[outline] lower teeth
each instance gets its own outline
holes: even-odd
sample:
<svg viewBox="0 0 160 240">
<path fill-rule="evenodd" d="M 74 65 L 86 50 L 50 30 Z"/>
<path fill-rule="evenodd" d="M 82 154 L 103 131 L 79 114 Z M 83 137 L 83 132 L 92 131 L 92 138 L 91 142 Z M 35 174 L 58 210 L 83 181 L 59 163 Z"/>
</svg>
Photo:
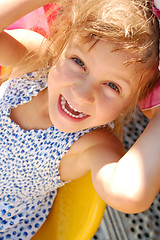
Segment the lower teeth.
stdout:
<svg viewBox="0 0 160 240">
<path fill-rule="evenodd" d="M 81 118 L 85 116 L 83 114 L 77 115 L 75 115 L 71 113 L 66 109 L 65 108 L 64 106 L 63 110 L 69 115 L 75 118 Z"/>
</svg>

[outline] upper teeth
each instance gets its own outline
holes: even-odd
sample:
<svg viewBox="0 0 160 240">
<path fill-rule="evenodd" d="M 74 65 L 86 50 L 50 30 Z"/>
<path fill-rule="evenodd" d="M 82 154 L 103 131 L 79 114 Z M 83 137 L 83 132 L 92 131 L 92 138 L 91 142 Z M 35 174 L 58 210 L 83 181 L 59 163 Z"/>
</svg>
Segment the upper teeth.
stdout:
<svg viewBox="0 0 160 240">
<path fill-rule="evenodd" d="M 75 118 L 81 118 L 87 116 L 87 115 L 83 113 L 76 109 L 77 108 L 72 107 L 72 105 L 68 102 L 66 100 L 62 95 L 61 97 L 61 105 L 63 110 L 69 115 Z M 74 114 L 68 111 L 68 108 L 67 110 L 65 106 L 66 104 L 67 102 L 69 106 L 69 107 L 80 114 L 76 115 L 74 115 Z"/>
</svg>

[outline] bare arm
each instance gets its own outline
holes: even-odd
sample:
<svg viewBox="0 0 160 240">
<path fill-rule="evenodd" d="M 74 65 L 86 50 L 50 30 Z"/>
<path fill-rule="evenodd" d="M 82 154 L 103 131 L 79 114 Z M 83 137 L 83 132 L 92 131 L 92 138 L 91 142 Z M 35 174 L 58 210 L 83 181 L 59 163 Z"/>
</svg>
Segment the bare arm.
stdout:
<svg viewBox="0 0 160 240">
<path fill-rule="evenodd" d="M 160 1 L 158 0 L 154 0 L 154 4 L 158 10 L 159 8 L 160 10 Z"/>
<path fill-rule="evenodd" d="M 82 176 L 91 170 L 92 180 L 95 188 L 100 197 L 109 205 L 118 210 L 123 212 L 134 213 L 141 212 L 147 209 L 152 203 L 160 187 L 160 150 L 159 146 L 160 140 L 160 129 L 159 125 L 160 121 L 160 112 L 157 112 L 146 128 L 141 136 L 126 154 L 122 145 L 118 138 L 109 131 L 103 132 L 94 132 L 87 134 L 77 141 L 77 142 L 64 158 L 61 165 L 60 172 L 62 180 L 74 179 Z M 83 149 L 81 153 L 80 149 Z"/>
<path fill-rule="evenodd" d="M 92 174 L 93 182 L 96 190 L 103 200 L 110 205 L 115 208 L 121 211 L 126 212 L 132 213 L 144 211 L 146 209 L 150 206 L 159 190 L 160 186 L 160 150 L 159 146 L 160 138 L 160 129 L 159 125 L 160 121 L 160 112 L 157 112 L 143 133 L 138 140 L 128 152 L 120 159 L 120 151 L 118 145 L 116 146 L 114 142 L 114 138 L 110 139 L 110 143 L 103 148 L 98 147 L 94 147 L 91 149 L 86 150 L 85 156 L 89 161 Z"/>
<path fill-rule="evenodd" d="M 23 57 L 24 56 L 29 52 L 38 52 L 38 50 L 43 40 L 43 38 L 40 34 L 26 30 L 20 30 L 2 31 L 5 29 L 11 24 L 28 13 L 42 6 L 42 5 L 52 2 L 49 0 L 36 0 L 32 1 L 28 0 L 1 0 L 0 3 L 0 23 L 1 21 L 0 28 L 0 65 L 14 67 L 18 64 Z"/>
<path fill-rule="evenodd" d="M 42 42 L 45 38 L 43 36 L 35 32 L 29 30 L 17 29 L 15 30 L 3 31 L 0 35 L 0 65 L 4 66 L 8 66 L 13 68 L 17 66 L 17 65 L 24 56 L 28 53 L 33 54 L 31 53 L 35 53 L 35 57 L 37 51 L 37 55 Z"/>
<path fill-rule="evenodd" d="M 61 162 L 60 171 L 61 179 L 65 181 L 79 178 L 91 170 L 93 184 L 100 197 L 109 205 L 118 210 L 123 212 L 134 213 L 140 212 L 146 210 L 152 203 L 159 189 L 160 183 L 159 177 L 160 175 L 160 148 L 156 147 L 160 140 L 160 127 L 159 129 L 160 113 L 151 121 L 139 139 L 126 154 L 122 145 L 118 138 L 109 131 L 103 132 L 96 132 L 87 134 L 78 140 L 63 158 Z M 83 149 L 81 153 L 81 149 Z"/>
<path fill-rule="evenodd" d="M 54 1 L 48 0 L 32 0 L 34 1 L 26 0 L 1 0 L 0 3 L 0 10 L 1 8 L 0 15 L 0 32 L 1 32 L 14 22 L 30 12 L 46 4 L 53 2 Z"/>
</svg>

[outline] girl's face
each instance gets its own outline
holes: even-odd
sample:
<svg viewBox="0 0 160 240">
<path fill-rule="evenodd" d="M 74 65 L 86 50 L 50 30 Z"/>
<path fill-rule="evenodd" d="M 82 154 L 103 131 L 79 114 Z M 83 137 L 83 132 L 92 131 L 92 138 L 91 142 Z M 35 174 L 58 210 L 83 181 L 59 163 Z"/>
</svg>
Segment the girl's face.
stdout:
<svg viewBox="0 0 160 240">
<path fill-rule="evenodd" d="M 139 64 L 135 64 L 123 65 L 131 56 L 125 51 L 113 51 L 115 46 L 111 43 L 103 41 L 91 42 L 83 45 L 78 43 L 78 39 L 75 39 L 71 44 L 67 46 L 57 63 L 51 69 L 49 73 L 48 80 L 49 115 L 53 125 L 61 131 L 66 132 L 75 132 L 84 129 L 105 124 L 110 122 L 117 118 L 117 117 L 130 102 L 136 93 L 140 78 L 142 74 Z"/>
</svg>

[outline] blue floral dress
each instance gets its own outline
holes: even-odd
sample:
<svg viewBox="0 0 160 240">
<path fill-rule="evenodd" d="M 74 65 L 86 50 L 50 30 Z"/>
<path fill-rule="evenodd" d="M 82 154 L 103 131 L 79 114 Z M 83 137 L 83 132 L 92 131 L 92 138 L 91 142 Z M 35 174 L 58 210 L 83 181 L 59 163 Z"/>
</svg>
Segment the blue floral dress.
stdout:
<svg viewBox="0 0 160 240">
<path fill-rule="evenodd" d="M 32 97 L 37 95 L 39 91 L 44 90 L 47 86 L 46 76 L 41 76 L 37 78 L 37 72 L 24 75 L 20 78 L 9 80 L 2 84 L 0 88 L 0 173 L 0 240 L 12 239 L 11 240 L 31 239 L 32 237 L 44 222 L 53 203 L 57 189 L 65 183 L 60 180 L 59 171 L 59 164 L 61 159 L 75 141 L 80 137 L 91 130 L 91 129 L 73 133 L 67 133 L 61 132 L 53 126 L 45 130 L 25 130 L 10 119 L 11 108 L 15 108 L 19 105 L 31 101 Z"/>
</svg>

